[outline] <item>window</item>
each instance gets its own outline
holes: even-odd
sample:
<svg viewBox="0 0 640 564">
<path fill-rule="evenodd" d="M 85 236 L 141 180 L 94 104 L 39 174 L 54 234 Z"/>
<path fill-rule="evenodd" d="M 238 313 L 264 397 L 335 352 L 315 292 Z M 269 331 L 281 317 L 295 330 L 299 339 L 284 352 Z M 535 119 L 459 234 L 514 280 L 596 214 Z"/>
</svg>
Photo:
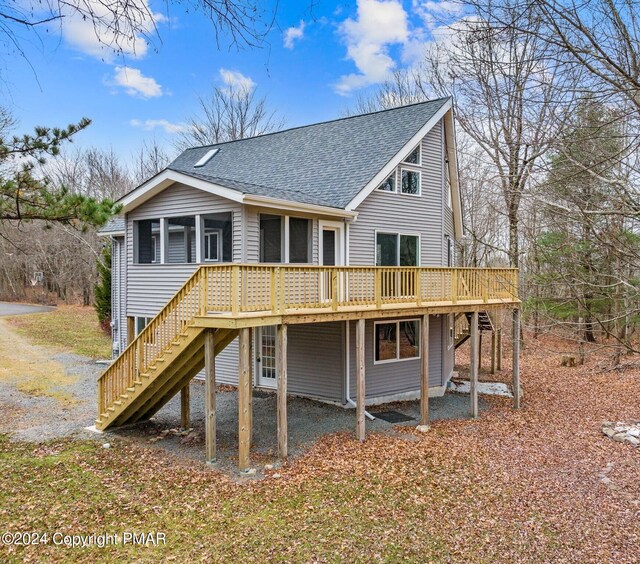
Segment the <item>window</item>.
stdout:
<svg viewBox="0 0 640 564">
<path fill-rule="evenodd" d="M 222 260 L 222 238 L 220 230 L 205 230 L 204 239 L 204 260 L 207 262 L 218 262 Z"/>
<path fill-rule="evenodd" d="M 309 263 L 311 252 L 311 221 L 305 218 L 289 217 L 267 214 L 260 214 L 260 262 L 277 263 L 283 262 L 294 263 Z M 284 243 L 288 240 L 288 248 Z"/>
<path fill-rule="evenodd" d="M 394 192 L 396 191 L 395 182 L 395 172 L 389 176 L 377 189 L 381 191 Z"/>
<path fill-rule="evenodd" d="M 303 218 L 289 217 L 289 235 L 289 263 L 309 263 L 310 239 L 309 233 L 310 229 L 310 220 Z"/>
<path fill-rule="evenodd" d="M 374 363 L 380 363 L 420 358 L 419 342 L 420 336 L 420 322 L 416 319 L 411 320 L 404 320 L 392 322 L 378 322 L 374 324 L 374 346 L 375 354 Z"/>
<path fill-rule="evenodd" d="M 447 253 L 447 267 L 454 267 L 454 250 L 453 241 L 451 237 L 445 234 L 445 238 Z"/>
<path fill-rule="evenodd" d="M 196 255 L 195 248 L 196 244 L 195 231 L 195 216 L 182 216 L 167 218 L 167 230 L 168 240 L 166 261 L 169 263 L 196 263 Z"/>
<path fill-rule="evenodd" d="M 151 317 L 135 317 L 135 326 L 134 328 L 136 337 L 141 332 L 152 319 Z"/>
<path fill-rule="evenodd" d="M 420 145 L 419 145 L 413 149 L 409 155 L 405 158 L 403 162 L 418 165 L 420 165 Z"/>
<path fill-rule="evenodd" d="M 260 261 L 268 263 L 278 263 L 282 262 L 282 244 L 283 220 L 282 216 L 264 214 L 260 214 Z"/>
<path fill-rule="evenodd" d="M 160 219 L 148 219 L 134 222 L 134 239 L 135 243 L 134 252 L 134 262 L 138 264 L 149 264 L 159 262 L 160 254 L 159 244 L 160 228 Z"/>
<path fill-rule="evenodd" d="M 420 187 L 420 180 L 421 174 L 419 171 L 415 171 L 406 169 L 401 169 L 401 192 L 404 194 L 420 195 L 421 190 Z"/>
<path fill-rule="evenodd" d="M 203 243 L 202 260 L 214 262 L 231 262 L 233 259 L 233 214 L 230 212 L 223 212 L 219 213 L 202 215 Z"/>
<path fill-rule="evenodd" d="M 394 233 L 376 233 L 376 266 L 418 266 L 419 260 L 419 237 L 416 235 L 409 235 Z"/>
</svg>

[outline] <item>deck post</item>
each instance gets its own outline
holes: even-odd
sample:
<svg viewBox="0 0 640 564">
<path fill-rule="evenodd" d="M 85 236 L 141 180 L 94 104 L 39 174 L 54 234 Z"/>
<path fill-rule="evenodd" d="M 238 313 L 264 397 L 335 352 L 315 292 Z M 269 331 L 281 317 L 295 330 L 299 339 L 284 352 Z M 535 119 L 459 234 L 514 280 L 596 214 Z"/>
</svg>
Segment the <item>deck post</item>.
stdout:
<svg viewBox="0 0 640 564">
<path fill-rule="evenodd" d="M 239 331 L 239 360 L 238 383 L 239 434 L 239 467 L 240 471 L 246 471 L 249 467 L 249 460 L 251 433 L 250 429 L 251 389 L 250 366 L 250 328 L 241 328 Z"/>
<path fill-rule="evenodd" d="M 479 330 L 478 337 L 478 373 L 482 368 L 482 350 L 483 336 L 483 332 Z"/>
<path fill-rule="evenodd" d="M 206 463 L 210 464 L 216 462 L 216 388 L 215 365 L 215 330 L 210 329 L 205 331 L 205 418 Z"/>
<path fill-rule="evenodd" d="M 429 314 L 423 316 L 421 327 L 421 339 L 420 343 L 421 361 L 421 414 L 420 425 L 426 426 L 429 425 Z"/>
<path fill-rule="evenodd" d="M 474 418 L 478 417 L 478 396 L 477 392 L 478 374 L 478 348 L 479 343 L 478 318 L 478 311 L 472 313 L 470 332 L 470 367 L 469 371 L 470 377 L 470 384 L 471 416 Z"/>
<path fill-rule="evenodd" d="M 181 417 L 181 426 L 182 430 L 190 429 L 190 381 L 180 390 Z"/>
<path fill-rule="evenodd" d="M 131 344 L 134 340 L 135 338 L 135 317 L 129 316 L 127 318 L 127 345 Z"/>
<path fill-rule="evenodd" d="M 286 459 L 288 455 L 288 439 L 287 416 L 287 325 L 282 324 L 277 327 L 276 363 L 277 383 L 277 422 L 278 450 L 280 458 Z"/>
<path fill-rule="evenodd" d="M 519 371 L 520 351 L 520 309 L 513 309 L 513 356 L 512 360 L 513 366 L 513 386 L 514 408 L 519 410 L 520 406 L 520 375 Z"/>
<path fill-rule="evenodd" d="M 502 328 L 497 328 L 497 336 L 496 359 L 496 367 L 497 371 L 502 371 Z"/>
<path fill-rule="evenodd" d="M 491 367 L 490 371 L 492 375 L 496 373 L 496 361 L 497 341 L 497 337 L 496 332 L 494 329 L 491 333 L 491 352 L 490 350 L 491 358 Z"/>
<path fill-rule="evenodd" d="M 364 441 L 366 436 L 365 423 L 365 319 L 358 319 L 356 327 L 356 349 L 357 371 L 357 394 L 356 417 L 357 421 L 356 430 L 356 436 L 359 441 Z"/>
</svg>

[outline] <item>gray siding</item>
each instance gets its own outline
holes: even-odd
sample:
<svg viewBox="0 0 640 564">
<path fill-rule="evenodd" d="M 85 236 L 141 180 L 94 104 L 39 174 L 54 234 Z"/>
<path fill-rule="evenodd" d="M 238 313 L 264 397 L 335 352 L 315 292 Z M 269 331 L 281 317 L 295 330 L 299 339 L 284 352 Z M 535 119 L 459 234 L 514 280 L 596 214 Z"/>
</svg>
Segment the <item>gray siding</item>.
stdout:
<svg viewBox="0 0 640 564">
<path fill-rule="evenodd" d="M 288 388 L 291 393 L 299 394 L 342 403 L 344 394 L 344 323 L 340 322 L 303 325 L 295 325 L 289 326 L 288 335 Z"/>
<path fill-rule="evenodd" d="M 402 393 L 420 391 L 420 359 L 406 360 L 381 364 L 374 364 L 374 321 L 367 320 L 365 326 L 365 367 L 366 395 L 368 399 Z M 429 354 L 429 387 L 438 387 L 443 385 L 442 332 L 442 321 L 440 316 L 431 316 L 429 326 L 430 339 Z M 351 321 L 349 339 L 350 395 L 355 401 L 356 393 L 356 323 Z"/>
<path fill-rule="evenodd" d="M 119 354 L 127 347 L 126 322 L 126 263 L 125 240 L 123 236 L 113 237 L 111 244 L 112 244 L 112 353 Z"/>
<path fill-rule="evenodd" d="M 443 172 L 444 164 L 442 120 L 422 139 L 421 164 L 421 196 L 388 192 L 374 191 L 356 208 L 359 214 L 357 219 L 349 228 L 349 265 L 375 265 L 375 231 L 402 232 L 420 235 L 420 266 L 442 266 L 445 260 L 443 226 Z M 400 166 L 396 171 L 398 180 Z"/>
</svg>

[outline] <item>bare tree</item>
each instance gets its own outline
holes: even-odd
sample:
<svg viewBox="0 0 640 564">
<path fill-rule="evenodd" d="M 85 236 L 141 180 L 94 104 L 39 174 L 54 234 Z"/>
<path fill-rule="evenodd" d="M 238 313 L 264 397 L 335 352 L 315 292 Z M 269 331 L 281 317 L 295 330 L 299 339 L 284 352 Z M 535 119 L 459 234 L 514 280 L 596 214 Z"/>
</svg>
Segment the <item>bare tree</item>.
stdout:
<svg viewBox="0 0 640 564">
<path fill-rule="evenodd" d="M 155 139 L 151 142 L 144 142 L 138 152 L 134 154 L 133 177 L 135 184 L 140 184 L 163 170 L 171 161 L 173 157 L 164 147 L 160 146 Z"/>
<path fill-rule="evenodd" d="M 199 97 L 200 114 L 192 117 L 189 121 L 190 127 L 180 135 L 175 147 L 181 150 L 195 146 L 209 145 L 236 140 L 272 132 L 282 128 L 285 120 L 274 111 L 268 108 L 266 98 L 258 98 L 252 85 L 229 86 L 215 87 L 209 98 Z"/>
</svg>

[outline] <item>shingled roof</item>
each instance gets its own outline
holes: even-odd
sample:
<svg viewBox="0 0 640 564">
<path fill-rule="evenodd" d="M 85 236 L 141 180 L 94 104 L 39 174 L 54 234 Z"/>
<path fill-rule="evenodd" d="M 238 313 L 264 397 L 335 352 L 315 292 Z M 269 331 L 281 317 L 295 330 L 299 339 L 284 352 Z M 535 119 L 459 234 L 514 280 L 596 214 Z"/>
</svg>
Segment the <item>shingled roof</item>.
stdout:
<svg viewBox="0 0 640 564">
<path fill-rule="evenodd" d="M 313 204 L 344 209 L 376 175 L 450 99 L 441 99 L 290 129 L 275 133 L 214 145 L 187 149 L 169 165 L 168 169 L 246 194 L 276 198 L 306 204 Z M 214 156 L 201 167 L 194 166 L 212 149 L 218 149 Z"/>
</svg>

